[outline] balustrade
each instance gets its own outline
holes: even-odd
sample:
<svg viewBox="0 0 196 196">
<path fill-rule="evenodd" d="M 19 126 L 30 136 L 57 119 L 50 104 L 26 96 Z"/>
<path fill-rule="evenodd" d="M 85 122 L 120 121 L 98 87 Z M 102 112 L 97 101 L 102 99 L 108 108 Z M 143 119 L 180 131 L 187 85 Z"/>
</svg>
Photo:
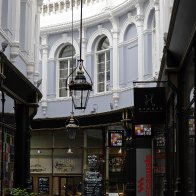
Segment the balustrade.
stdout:
<svg viewBox="0 0 196 196">
<path fill-rule="evenodd" d="M 47 3 L 42 5 L 41 10 L 41 14 L 45 15 L 46 14 L 54 13 L 58 12 L 67 11 L 71 10 L 72 4 L 72 0 L 57 0 L 53 2 L 49 2 Z M 99 2 L 99 0 L 83 0 L 83 4 L 84 6 L 88 6 L 94 3 L 95 2 Z M 80 4 L 80 0 L 73 0 L 73 7 L 74 7 L 78 8 Z"/>
</svg>

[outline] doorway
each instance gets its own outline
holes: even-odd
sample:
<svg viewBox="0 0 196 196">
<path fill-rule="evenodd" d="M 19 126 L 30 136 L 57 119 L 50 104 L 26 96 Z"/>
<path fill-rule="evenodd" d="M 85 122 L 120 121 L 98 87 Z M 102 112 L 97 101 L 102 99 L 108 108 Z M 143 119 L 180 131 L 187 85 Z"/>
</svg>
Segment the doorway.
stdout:
<svg viewBox="0 0 196 196">
<path fill-rule="evenodd" d="M 62 196 L 74 196 L 79 195 L 77 196 L 81 195 L 82 189 L 82 177 L 80 176 L 67 176 L 65 177 L 59 177 L 59 195 Z"/>
</svg>

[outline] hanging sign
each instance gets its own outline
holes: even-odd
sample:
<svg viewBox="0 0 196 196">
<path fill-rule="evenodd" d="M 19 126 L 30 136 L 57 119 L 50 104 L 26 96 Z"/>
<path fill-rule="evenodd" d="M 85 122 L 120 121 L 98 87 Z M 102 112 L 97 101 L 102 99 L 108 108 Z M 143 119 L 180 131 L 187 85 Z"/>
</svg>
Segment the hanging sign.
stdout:
<svg viewBox="0 0 196 196">
<path fill-rule="evenodd" d="M 158 124 L 165 123 L 166 119 L 166 107 L 165 88 L 163 87 L 153 87 L 151 88 L 134 88 L 134 119 L 135 123 L 151 123 Z"/>
</svg>

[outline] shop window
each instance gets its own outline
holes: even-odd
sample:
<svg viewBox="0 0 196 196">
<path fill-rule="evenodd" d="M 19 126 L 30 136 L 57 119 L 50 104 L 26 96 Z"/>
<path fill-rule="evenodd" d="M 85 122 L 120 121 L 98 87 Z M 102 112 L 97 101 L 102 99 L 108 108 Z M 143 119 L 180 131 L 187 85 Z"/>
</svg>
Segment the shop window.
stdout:
<svg viewBox="0 0 196 196">
<path fill-rule="evenodd" d="M 103 141 L 102 130 L 94 129 L 95 130 L 91 129 L 93 130 L 88 130 L 86 131 L 87 135 L 87 147 L 90 148 L 102 148 L 103 146 Z"/>
<path fill-rule="evenodd" d="M 41 131 L 43 132 L 35 131 L 37 132 L 33 132 L 31 136 L 31 148 L 51 148 L 52 146 L 53 139 L 52 132 L 48 131 Z"/>
<path fill-rule="evenodd" d="M 52 151 L 51 149 L 35 148 L 36 149 L 31 149 L 30 156 L 31 154 L 30 161 L 30 170 L 31 174 L 44 173 L 52 173 Z"/>
</svg>

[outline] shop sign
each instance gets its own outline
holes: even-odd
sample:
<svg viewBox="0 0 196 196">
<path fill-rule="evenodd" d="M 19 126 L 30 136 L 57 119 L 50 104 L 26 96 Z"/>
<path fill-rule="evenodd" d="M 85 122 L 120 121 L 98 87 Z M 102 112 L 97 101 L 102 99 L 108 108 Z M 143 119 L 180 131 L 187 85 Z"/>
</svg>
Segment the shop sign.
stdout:
<svg viewBox="0 0 196 196">
<path fill-rule="evenodd" d="M 165 92 L 165 88 L 163 87 L 153 87 L 149 88 L 134 88 L 134 119 L 135 123 L 154 123 L 158 124 L 165 123 L 166 117 L 166 105 Z"/>
</svg>

